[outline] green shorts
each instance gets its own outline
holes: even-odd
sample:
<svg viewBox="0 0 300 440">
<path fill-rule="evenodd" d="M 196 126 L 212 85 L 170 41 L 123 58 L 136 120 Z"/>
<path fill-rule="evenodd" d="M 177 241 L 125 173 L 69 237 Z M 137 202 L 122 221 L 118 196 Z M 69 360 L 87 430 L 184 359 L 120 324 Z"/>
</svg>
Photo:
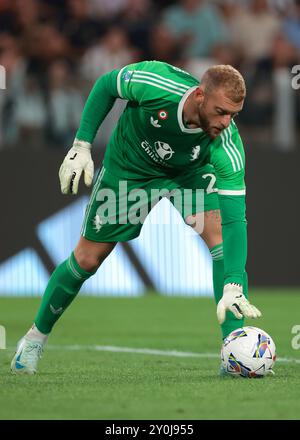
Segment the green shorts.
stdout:
<svg viewBox="0 0 300 440">
<path fill-rule="evenodd" d="M 81 233 L 83 237 L 96 242 L 124 242 L 135 238 L 139 235 L 145 219 L 150 211 L 163 197 L 167 197 L 181 215 L 184 220 L 191 215 L 201 212 L 219 209 L 217 190 L 214 185 L 216 181 L 212 165 L 207 165 L 196 172 L 183 173 L 173 178 L 164 177 L 142 178 L 126 180 L 116 176 L 103 166 L 97 177 L 86 211 Z"/>
</svg>

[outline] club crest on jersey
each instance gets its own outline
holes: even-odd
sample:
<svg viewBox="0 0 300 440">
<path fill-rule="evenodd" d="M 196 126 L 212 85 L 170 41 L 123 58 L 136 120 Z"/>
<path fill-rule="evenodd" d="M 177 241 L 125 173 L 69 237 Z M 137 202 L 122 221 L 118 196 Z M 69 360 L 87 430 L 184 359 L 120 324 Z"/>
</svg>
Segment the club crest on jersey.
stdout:
<svg viewBox="0 0 300 440">
<path fill-rule="evenodd" d="M 191 159 L 189 160 L 193 161 L 197 159 L 198 159 L 198 156 L 199 158 L 201 148 L 200 145 L 196 145 L 198 146 L 193 147 L 191 155 Z"/>
<path fill-rule="evenodd" d="M 158 115 L 159 119 L 164 120 L 168 118 L 168 112 L 166 110 L 162 109 L 158 111 Z"/>
<path fill-rule="evenodd" d="M 164 160 L 168 160 L 171 159 L 171 158 L 175 152 L 172 149 L 170 145 L 166 143 L 161 141 L 157 141 L 154 145 L 155 146 L 155 150 L 159 157 Z"/>
</svg>

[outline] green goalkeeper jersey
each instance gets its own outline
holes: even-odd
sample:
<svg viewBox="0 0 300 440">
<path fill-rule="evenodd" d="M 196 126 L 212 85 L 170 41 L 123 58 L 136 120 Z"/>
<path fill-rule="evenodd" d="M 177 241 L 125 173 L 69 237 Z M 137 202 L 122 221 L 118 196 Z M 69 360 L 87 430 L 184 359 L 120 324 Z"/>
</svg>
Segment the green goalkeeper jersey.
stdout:
<svg viewBox="0 0 300 440">
<path fill-rule="evenodd" d="M 105 109 L 106 94 L 110 95 L 113 102 L 117 97 L 128 100 L 128 104 L 111 136 L 104 159 L 104 165 L 118 173 L 118 169 L 122 170 L 122 175 L 131 178 L 139 176 L 175 175 L 189 170 L 192 172 L 205 164 L 209 163 L 214 166 L 217 180 L 216 186 L 222 191 L 235 191 L 239 194 L 245 194 L 244 173 L 244 151 L 237 127 L 233 121 L 223 133 L 213 141 L 209 137 L 201 128 L 191 129 L 185 127 L 183 119 L 183 108 L 185 101 L 198 85 L 199 81 L 188 73 L 166 63 L 154 61 L 146 61 L 129 65 L 120 70 L 116 70 L 99 79 L 95 86 L 95 93 L 99 87 L 98 98 L 91 94 L 90 99 L 93 113 L 85 108 L 80 128 L 75 136 L 79 139 L 92 142 L 99 126 L 111 107 L 110 101 Z"/>
<path fill-rule="evenodd" d="M 104 166 L 117 176 L 121 176 L 125 179 L 134 179 L 138 180 L 165 176 L 170 177 L 189 172 L 193 173 L 204 165 L 213 166 L 216 178 L 222 219 L 225 273 L 225 281 L 242 283 L 246 260 L 247 249 L 245 207 L 245 194 L 244 171 L 245 159 L 243 145 L 237 128 L 234 122 L 213 141 L 201 128 L 190 129 L 185 126 L 183 118 L 183 110 L 186 100 L 199 84 L 199 80 L 182 70 L 166 63 L 155 61 L 145 61 L 129 65 L 121 69 L 113 71 L 99 78 L 89 96 L 84 109 L 79 129 L 76 135 L 77 139 L 92 143 L 101 124 L 118 97 L 129 101 L 112 134 L 105 153 Z"/>
</svg>

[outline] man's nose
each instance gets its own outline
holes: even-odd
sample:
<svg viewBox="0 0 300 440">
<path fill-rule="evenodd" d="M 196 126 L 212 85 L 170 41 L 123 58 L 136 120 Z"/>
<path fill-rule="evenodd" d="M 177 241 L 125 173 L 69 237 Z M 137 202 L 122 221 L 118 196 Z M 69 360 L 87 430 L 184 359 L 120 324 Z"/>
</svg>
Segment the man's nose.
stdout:
<svg viewBox="0 0 300 440">
<path fill-rule="evenodd" d="M 224 115 L 222 118 L 221 124 L 222 122 L 223 129 L 225 129 L 230 125 L 231 119 L 231 115 Z"/>
</svg>

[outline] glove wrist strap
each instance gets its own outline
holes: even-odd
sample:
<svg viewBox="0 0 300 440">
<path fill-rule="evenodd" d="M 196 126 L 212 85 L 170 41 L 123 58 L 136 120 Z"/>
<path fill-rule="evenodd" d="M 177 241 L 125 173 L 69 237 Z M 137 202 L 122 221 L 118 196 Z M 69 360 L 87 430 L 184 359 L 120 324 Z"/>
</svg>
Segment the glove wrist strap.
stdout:
<svg viewBox="0 0 300 440">
<path fill-rule="evenodd" d="M 242 285 L 238 283 L 227 283 L 224 287 L 228 286 L 229 288 L 229 286 L 232 287 L 240 287 L 238 288 L 242 287 Z"/>
<path fill-rule="evenodd" d="M 78 148 L 82 148 L 86 149 L 91 150 L 92 145 L 88 142 L 80 140 L 76 138 L 75 139 L 73 145 L 73 147 Z"/>
</svg>

